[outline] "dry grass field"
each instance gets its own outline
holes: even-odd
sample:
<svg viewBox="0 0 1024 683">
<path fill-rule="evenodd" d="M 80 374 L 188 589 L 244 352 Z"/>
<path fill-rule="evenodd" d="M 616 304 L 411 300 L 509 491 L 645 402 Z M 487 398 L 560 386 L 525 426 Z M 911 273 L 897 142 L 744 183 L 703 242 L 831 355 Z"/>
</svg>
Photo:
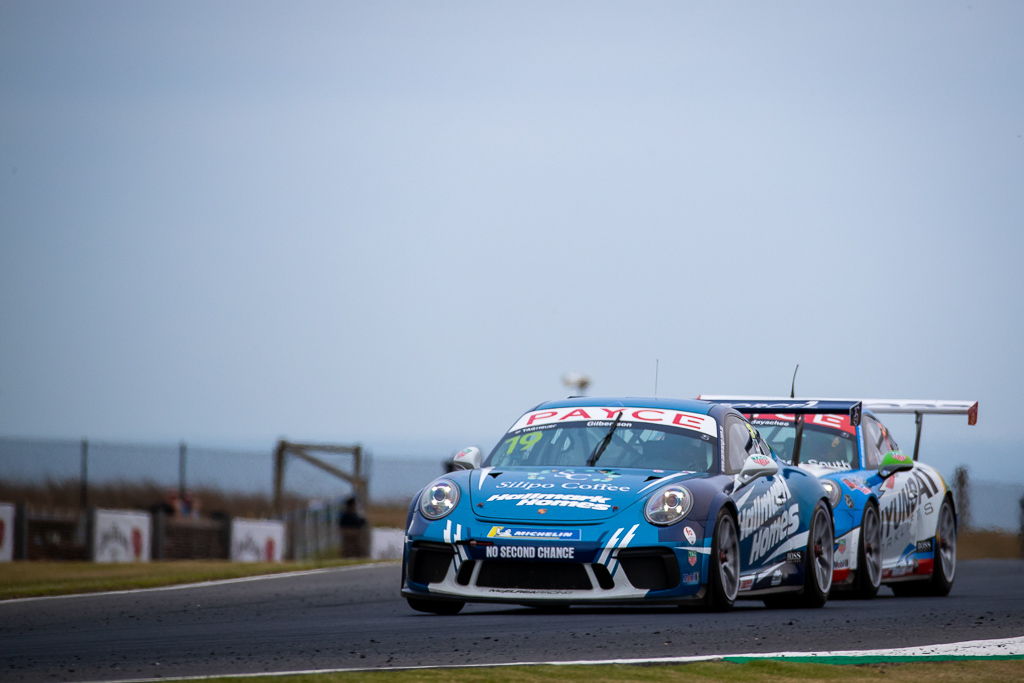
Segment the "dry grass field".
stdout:
<svg viewBox="0 0 1024 683">
<path fill-rule="evenodd" d="M 22 485 L 0 482 L 0 501 L 25 502 L 34 510 L 75 510 L 79 506 L 80 492 L 77 480 L 61 480 L 38 485 Z M 152 482 L 136 483 L 122 483 L 92 486 L 89 492 L 89 505 L 106 508 L 151 510 L 167 502 L 169 490 Z M 220 490 L 199 488 L 190 492 L 201 504 L 202 514 L 218 513 L 231 516 L 260 518 L 274 516 L 272 498 L 266 494 L 225 492 Z M 1018 535 L 1003 531 L 967 529 L 960 532 L 958 553 L 959 559 L 1005 558 L 1024 557 L 1024 543 Z M 405 528 L 408 502 L 404 500 L 374 501 L 365 506 L 365 513 L 372 526 Z M 287 495 L 284 502 L 285 511 L 304 508 L 308 501 L 296 495 Z"/>
</svg>

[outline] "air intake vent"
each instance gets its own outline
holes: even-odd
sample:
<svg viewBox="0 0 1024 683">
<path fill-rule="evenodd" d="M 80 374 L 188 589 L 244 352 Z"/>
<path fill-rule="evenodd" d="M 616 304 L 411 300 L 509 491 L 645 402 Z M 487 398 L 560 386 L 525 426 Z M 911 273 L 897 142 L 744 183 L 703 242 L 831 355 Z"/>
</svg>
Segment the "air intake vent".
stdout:
<svg viewBox="0 0 1024 683">
<path fill-rule="evenodd" d="M 453 550 L 450 545 L 424 542 L 418 542 L 412 546 L 409 558 L 409 579 L 414 582 L 425 584 L 443 581 L 446 575 L 454 554 Z"/>
<path fill-rule="evenodd" d="M 678 563 L 674 552 L 667 548 L 637 548 L 620 550 L 617 557 L 623 568 L 631 584 L 637 588 L 652 590 L 663 590 L 675 587 L 679 584 L 680 578 Z"/>
<path fill-rule="evenodd" d="M 477 578 L 477 585 L 481 587 L 553 590 L 589 590 L 593 587 L 582 564 L 576 563 L 484 560 Z"/>
</svg>

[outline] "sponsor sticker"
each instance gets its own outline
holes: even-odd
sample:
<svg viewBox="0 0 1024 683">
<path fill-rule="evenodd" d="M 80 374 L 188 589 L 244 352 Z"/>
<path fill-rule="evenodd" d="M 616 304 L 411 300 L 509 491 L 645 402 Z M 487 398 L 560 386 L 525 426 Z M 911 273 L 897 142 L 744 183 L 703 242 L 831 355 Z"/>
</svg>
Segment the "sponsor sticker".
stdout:
<svg viewBox="0 0 1024 683">
<path fill-rule="evenodd" d="M 855 434 L 855 429 L 848 415 L 830 414 L 813 414 L 804 417 L 804 421 L 809 424 L 818 425 L 838 430 L 851 434 Z"/>
<path fill-rule="evenodd" d="M 761 558 L 769 555 L 770 551 L 777 547 L 797 532 L 799 525 L 799 507 L 798 503 L 793 503 L 787 510 L 773 518 L 754 533 L 750 551 L 750 563 L 754 563 Z"/>
<path fill-rule="evenodd" d="M 761 529 L 774 517 L 780 513 L 780 506 L 793 497 L 785 478 L 779 477 L 766 490 L 751 500 L 743 502 L 739 515 L 740 531 L 741 540 L 744 540 L 757 531 Z"/>
<path fill-rule="evenodd" d="M 809 459 L 801 463 L 803 464 L 814 465 L 820 467 L 838 470 L 848 470 L 852 469 L 849 463 L 842 461 L 834 461 L 814 459 Z"/>
<path fill-rule="evenodd" d="M 691 545 L 695 543 L 697 538 L 694 530 L 689 526 L 685 526 L 683 530 L 683 534 L 686 539 Z"/>
<path fill-rule="evenodd" d="M 916 552 L 931 552 L 933 547 L 932 540 L 928 539 L 923 541 L 916 541 Z"/>
<path fill-rule="evenodd" d="M 684 573 L 682 576 L 682 582 L 687 585 L 694 585 L 700 583 L 700 576 L 699 572 L 692 572 L 690 573 Z"/>
<path fill-rule="evenodd" d="M 505 559 L 547 559 L 570 560 L 575 559 L 575 546 L 552 546 L 496 545 L 486 547 L 485 556 L 490 559 L 494 558 Z"/>
<path fill-rule="evenodd" d="M 844 477 L 842 481 L 848 488 L 859 491 L 861 493 L 867 495 L 871 493 L 870 489 L 866 487 L 863 479 L 850 477 Z"/>
<path fill-rule="evenodd" d="M 610 498 L 603 496 L 597 496 L 574 494 L 546 493 L 506 493 L 492 494 L 486 502 L 499 501 L 516 501 L 516 506 L 533 506 L 564 507 L 584 509 L 591 509 L 597 511 L 606 511 L 610 509 Z"/>
<path fill-rule="evenodd" d="M 509 595 L 507 594 L 524 595 L 555 595 L 564 596 L 571 595 L 573 591 L 565 590 L 531 589 L 497 588 L 488 588 L 487 593 Z"/>
<path fill-rule="evenodd" d="M 576 481 L 568 481 L 557 485 L 557 487 L 566 490 L 599 491 L 617 491 L 622 492 L 629 491 L 630 487 L 626 486 L 614 485 L 603 482 L 597 482 L 591 483 Z M 531 490 L 535 489 L 548 490 L 556 488 L 555 483 L 533 481 L 528 475 L 528 480 L 520 481 L 510 481 L 500 482 L 496 487 L 500 489 L 520 489 Z"/>
<path fill-rule="evenodd" d="M 788 551 L 786 557 L 786 561 L 789 563 L 801 563 L 803 559 L 803 551 Z"/>
<path fill-rule="evenodd" d="M 913 522 L 918 516 L 921 508 L 927 514 L 931 505 L 929 499 L 938 491 L 929 486 L 930 480 L 914 471 L 909 477 L 892 476 L 887 478 L 881 493 L 886 495 L 880 495 L 882 530 L 883 541 L 887 540 L 904 524 Z M 895 488 L 889 489 L 890 482 Z M 900 483 L 894 483 L 899 477 Z"/>
<path fill-rule="evenodd" d="M 754 582 L 754 579 L 751 575 L 746 577 L 741 577 L 739 586 L 739 590 L 747 590 L 751 588 Z"/>
<path fill-rule="evenodd" d="M 609 482 L 622 475 L 620 473 L 608 470 L 586 471 L 580 472 L 572 470 L 552 470 L 553 477 L 574 481 Z"/>
<path fill-rule="evenodd" d="M 619 413 L 623 422 L 658 424 L 701 432 L 716 437 L 716 421 L 709 416 L 678 410 L 637 407 L 616 407 L 586 406 L 545 409 L 526 413 L 511 427 L 510 432 L 515 432 L 521 429 L 546 425 L 576 422 L 608 421 L 609 426 Z"/>
<path fill-rule="evenodd" d="M 526 476 L 530 480 L 545 480 L 550 477 L 556 479 L 564 479 L 570 481 L 609 482 L 623 475 L 619 472 L 607 469 L 578 471 L 573 469 L 543 469 L 528 472 Z"/>
<path fill-rule="evenodd" d="M 688 551 L 688 562 L 691 566 L 695 566 L 697 562 L 698 558 L 698 554 L 694 551 Z"/>
<path fill-rule="evenodd" d="M 757 426 L 777 426 L 781 427 L 792 426 L 796 423 L 797 415 L 790 413 L 751 413 L 747 411 L 753 408 L 773 408 L 800 407 L 800 404 L 755 404 L 740 410 L 750 418 L 751 423 Z M 822 413 L 802 416 L 802 421 L 806 424 L 816 425 L 836 430 L 845 435 L 856 436 L 856 427 L 852 423 L 848 415 Z"/>
<path fill-rule="evenodd" d="M 576 541 L 581 540 L 581 529 L 559 529 L 524 527 L 492 526 L 487 534 L 488 538 L 564 541 Z"/>
</svg>

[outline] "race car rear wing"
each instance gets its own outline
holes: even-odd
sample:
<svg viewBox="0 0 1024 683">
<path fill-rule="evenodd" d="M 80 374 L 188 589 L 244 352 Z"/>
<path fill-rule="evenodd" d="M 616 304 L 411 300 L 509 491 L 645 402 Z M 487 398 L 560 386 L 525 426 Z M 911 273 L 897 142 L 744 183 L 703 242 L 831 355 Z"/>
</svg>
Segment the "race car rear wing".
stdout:
<svg viewBox="0 0 1024 683">
<path fill-rule="evenodd" d="M 862 399 L 865 407 L 875 413 L 906 414 L 914 414 L 916 427 L 913 459 L 918 460 L 920 441 L 924 414 L 968 415 L 968 425 L 976 425 L 978 413 L 978 402 L 966 400 L 877 399 Z"/>
<path fill-rule="evenodd" d="M 803 415 L 814 414 L 841 414 L 849 416 L 852 426 L 858 426 L 861 421 L 862 402 L 855 399 L 801 399 L 747 396 L 709 395 L 698 395 L 697 399 L 730 406 L 743 413 L 767 413 Z M 804 424 L 803 420 L 795 420 L 795 443 L 792 456 L 793 465 L 799 464 Z"/>
<path fill-rule="evenodd" d="M 832 412 L 845 413 L 845 410 L 827 410 L 823 408 L 856 402 L 858 406 L 857 422 L 852 424 L 859 424 L 859 412 L 860 406 L 874 413 L 901 414 L 914 414 L 916 430 L 913 459 L 918 459 L 923 419 L 923 414 L 967 415 L 969 425 L 977 424 L 978 402 L 967 400 L 895 399 L 803 399 L 750 396 L 734 396 L 700 395 L 698 399 L 721 403 L 727 403 L 746 413 L 753 408 L 764 410 L 779 405 L 781 410 L 792 413 L 793 409 L 783 406 L 787 404 L 815 404 L 819 409 L 805 411 L 809 413 L 818 413 Z"/>
<path fill-rule="evenodd" d="M 858 399 L 803 399 L 749 396 L 721 395 L 698 395 L 696 399 L 730 406 L 744 413 L 759 412 L 794 414 L 841 414 L 849 416 L 853 425 L 859 425 L 862 402 Z"/>
<path fill-rule="evenodd" d="M 977 424 L 978 406 L 978 401 L 948 400 L 889 399 L 861 399 L 864 407 L 876 413 L 931 414 L 946 414 L 957 415 L 964 414 L 968 416 L 968 424 L 973 425 Z"/>
</svg>

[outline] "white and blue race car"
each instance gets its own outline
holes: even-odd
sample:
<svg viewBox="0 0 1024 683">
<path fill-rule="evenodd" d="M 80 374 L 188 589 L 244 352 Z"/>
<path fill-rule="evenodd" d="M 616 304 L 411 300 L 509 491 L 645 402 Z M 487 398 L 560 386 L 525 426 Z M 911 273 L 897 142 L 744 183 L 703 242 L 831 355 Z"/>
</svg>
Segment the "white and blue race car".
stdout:
<svg viewBox="0 0 1024 683">
<path fill-rule="evenodd" d="M 819 607 L 826 602 L 833 575 L 834 530 L 828 493 L 817 478 L 799 468 L 782 464 L 746 419 L 730 407 L 693 400 L 582 397 L 543 403 L 519 417 L 486 458 L 473 446 L 455 455 L 457 470 L 432 481 L 410 505 L 403 561 L 401 593 L 415 611 L 454 615 L 468 602 L 514 603 L 540 607 L 579 604 L 651 603 L 702 604 L 714 609 L 729 609 L 737 598 L 757 598 L 770 605 Z"/>
<path fill-rule="evenodd" d="M 977 423 L 977 401 L 885 399 L 816 399 L 701 395 L 702 399 L 737 408 L 752 422 L 782 460 L 818 476 L 829 493 L 834 510 L 836 545 L 833 589 L 861 598 L 873 598 L 881 584 L 889 585 L 896 595 L 948 595 L 956 574 L 957 514 L 952 491 L 936 469 L 918 460 L 923 414 L 966 414 L 970 425 Z M 889 429 L 875 415 L 886 413 L 915 414 L 917 429 L 912 457 L 901 452 Z"/>
</svg>

